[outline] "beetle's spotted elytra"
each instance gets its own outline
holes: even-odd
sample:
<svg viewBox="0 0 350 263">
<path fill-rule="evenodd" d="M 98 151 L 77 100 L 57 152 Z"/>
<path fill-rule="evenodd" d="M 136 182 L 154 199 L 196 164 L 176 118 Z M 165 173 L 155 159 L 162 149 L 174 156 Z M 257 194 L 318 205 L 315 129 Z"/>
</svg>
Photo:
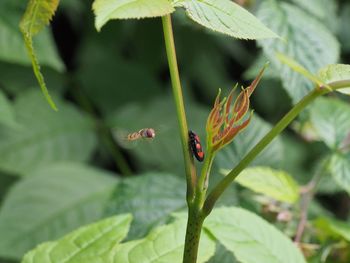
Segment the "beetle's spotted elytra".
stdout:
<svg viewBox="0 0 350 263">
<path fill-rule="evenodd" d="M 204 153 L 201 144 L 200 140 L 197 134 L 190 130 L 189 133 L 189 142 L 191 150 L 196 159 L 200 162 L 202 162 L 204 159 Z"/>
</svg>

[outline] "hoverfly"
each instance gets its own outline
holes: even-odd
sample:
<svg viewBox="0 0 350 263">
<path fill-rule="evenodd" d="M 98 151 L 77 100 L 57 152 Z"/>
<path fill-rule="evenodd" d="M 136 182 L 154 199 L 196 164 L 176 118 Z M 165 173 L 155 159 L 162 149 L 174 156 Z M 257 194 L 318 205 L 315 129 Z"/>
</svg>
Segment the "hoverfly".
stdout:
<svg viewBox="0 0 350 263">
<path fill-rule="evenodd" d="M 127 148 L 132 148 L 137 145 L 140 141 L 145 140 L 150 141 L 154 139 L 156 135 L 156 130 L 153 128 L 143 128 L 138 131 L 132 132 L 128 132 L 125 130 L 120 129 L 112 130 L 112 134 L 114 138 L 122 147 Z"/>
<path fill-rule="evenodd" d="M 127 140 L 132 141 L 138 140 L 142 138 L 147 139 L 154 139 L 154 138 L 156 134 L 154 129 L 152 128 L 143 128 L 137 132 L 129 133 L 127 136 Z"/>
</svg>

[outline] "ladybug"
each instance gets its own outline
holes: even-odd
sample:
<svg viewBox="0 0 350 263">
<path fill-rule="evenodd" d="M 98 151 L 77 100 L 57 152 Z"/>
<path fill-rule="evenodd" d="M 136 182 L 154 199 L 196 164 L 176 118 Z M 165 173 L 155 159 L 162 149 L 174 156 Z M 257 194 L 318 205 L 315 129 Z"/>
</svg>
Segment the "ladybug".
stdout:
<svg viewBox="0 0 350 263">
<path fill-rule="evenodd" d="M 194 132 L 190 130 L 188 133 L 189 135 L 189 142 L 191 150 L 196 159 L 200 162 L 202 162 L 204 159 L 204 152 L 203 152 L 199 137 L 198 136 L 198 135 L 194 133 Z"/>
</svg>

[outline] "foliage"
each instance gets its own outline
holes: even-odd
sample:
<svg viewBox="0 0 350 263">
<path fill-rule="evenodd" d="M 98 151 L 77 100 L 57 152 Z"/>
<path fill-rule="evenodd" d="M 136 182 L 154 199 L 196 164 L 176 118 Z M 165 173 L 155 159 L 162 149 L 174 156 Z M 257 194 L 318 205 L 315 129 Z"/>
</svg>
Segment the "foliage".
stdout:
<svg viewBox="0 0 350 263">
<path fill-rule="evenodd" d="M 106 262 L 109 255 L 107 253 L 109 249 L 115 246 L 115 244 L 120 242 L 126 236 L 131 219 L 131 215 L 124 215 L 120 216 L 112 217 L 85 227 L 82 227 L 59 240 L 55 242 L 49 242 L 42 244 L 35 250 L 26 254 L 22 261 L 23 263 L 46 262 L 55 262 L 64 260 L 66 262 Z"/>
<path fill-rule="evenodd" d="M 32 38 L 42 30 L 45 25 L 47 25 L 52 18 L 59 4 L 59 0 L 30 0 L 20 23 L 20 29 L 23 34 L 25 45 L 32 62 L 34 73 L 37 79 L 42 91 L 48 102 L 53 109 L 57 111 L 57 108 L 55 104 L 49 94 L 45 83 L 44 78 L 40 70 L 40 66 L 34 50 L 33 42 Z"/>
<path fill-rule="evenodd" d="M 238 260 L 247 263 L 260 261 L 263 262 L 291 262 L 296 263 L 305 261 L 300 251 L 294 246 L 290 240 L 273 227 L 257 216 L 242 209 L 236 208 L 222 208 L 212 212 L 214 213 L 207 220 L 206 227 L 227 249 L 233 252 Z M 235 232 L 235 236 L 231 234 Z"/>
<path fill-rule="evenodd" d="M 253 168 L 248 168 L 243 171 L 236 180 L 236 182 L 252 190 L 265 195 L 273 198 L 278 201 L 290 203 L 294 203 L 298 200 L 299 196 L 299 190 L 297 184 L 290 175 L 282 171 L 275 170 L 265 167 L 255 167 Z"/>
<path fill-rule="evenodd" d="M 110 215 L 126 213 L 130 211 L 134 211 L 134 217 L 128 237 L 134 239 L 138 237 L 142 237 L 157 225 L 164 223 L 168 220 L 170 214 L 186 207 L 185 199 L 185 183 L 181 179 L 170 174 L 159 173 L 149 174 L 145 174 L 136 178 L 126 178 L 120 182 L 115 189 L 112 197 L 107 204 L 105 214 Z"/>
<path fill-rule="evenodd" d="M 118 1 L 110 0 L 98 0 L 93 3 L 93 8 L 96 15 L 96 27 L 99 32 L 102 26 L 110 19 L 125 19 L 136 18 L 138 19 L 148 17 L 153 17 L 162 16 L 170 13 L 174 11 L 174 9 L 171 4 L 168 0 L 157 0 L 153 1 L 137 0 Z"/>
<path fill-rule="evenodd" d="M 57 98 L 57 105 L 62 105 L 62 109 L 57 113 L 47 110 L 47 106 L 39 92 L 35 90 L 30 90 L 18 96 L 12 107 L 16 116 L 17 127 L 2 127 L 1 134 L 2 139 L 0 143 L 0 167 L 5 171 L 20 175 L 24 174 L 30 170 L 40 166 L 55 162 L 64 161 L 87 161 L 96 145 L 93 122 L 87 115 L 81 112 L 73 106 L 66 102 L 62 102 Z"/>
<path fill-rule="evenodd" d="M 318 70 L 326 65 L 335 63 L 338 59 L 339 55 L 339 44 L 330 31 L 315 18 L 296 6 L 280 1 L 266 1 L 259 7 L 258 16 L 262 21 L 266 23 L 271 29 L 280 34 L 284 41 L 274 40 L 265 40 L 257 42 L 263 49 L 264 53 L 271 62 L 273 67 L 280 75 L 283 85 L 295 103 L 303 97 L 312 89 L 312 85 L 300 75 L 285 65 L 281 64 L 276 58 L 275 53 L 280 52 L 285 54 L 293 58 L 308 70 L 313 73 L 317 73 Z"/>
<path fill-rule="evenodd" d="M 173 0 L 176 6 L 181 6 L 185 8 L 187 14 L 191 19 L 200 24 L 215 31 L 229 35 L 237 38 L 246 39 L 251 39 L 274 38 L 278 37 L 276 34 L 266 27 L 251 14 L 234 2 L 227 0 L 218 1 L 216 0 L 202 0 L 198 1 L 184 0 Z"/>
<path fill-rule="evenodd" d="M 84 166 L 80 164 L 68 163 L 61 163 L 46 167 L 27 174 L 26 178 L 17 183 L 9 192 L 0 212 L 0 228 L 2 235 L 0 246 L 0 253 L 2 257 L 20 259 L 23 254 L 41 242 L 57 238 L 66 233 L 85 223 L 89 223 L 101 218 L 103 214 L 105 205 L 117 183 L 117 179 L 111 177 L 109 173 L 97 170 L 93 168 Z"/>
<path fill-rule="evenodd" d="M 191 222 L 192 230 L 199 226 L 196 236 L 201 235 L 197 262 L 224 263 L 306 262 L 345 263 L 350 261 L 349 219 L 350 186 L 350 107 L 348 98 L 350 74 L 349 47 L 349 2 L 338 0 L 273 0 L 259 1 L 197 0 L 96 0 L 92 3 L 63 0 L 1 0 L 0 8 L 0 263 L 89 262 L 131 263 L 136 262 L 182 262 L 187 220 L 186 187 L 177 112 L 178 104 L 171 89 L 162 29 L 159 21 L 171 13 L 188 129 L 198 134 L 207 160 L 202 163 L 190 159 L 192 171 L 197 171 L 196 199 L 192 207 L 203 205 L 222 182 L 229 179 L 233 168 L 244 167 L 228 190 L 205 220 L 200 216 Z M 288 110 L 298 108 L 300 99 L 312 96 L 307 108 L 280 134 L 284 128 L 273 134 L 275 138 L 253 160 L 245 161 L 266 136 L 270 136 Z M 210 132 L 222 133 L 213 141 L 222 143 L 215 150 L 215 159 L 209 154 L 211 145 L 206 137 L 206 121 L 210 112 L 215 116 L 209 120 Z M 132 142 L 127 139 L 128 134 L 137 133 L 144 128 L 154 128 L 157 134 L 153 140 L 141 138 Z M 229 97 L 221 99 L 212 107 L 218 88 Z M 268 60 L 269 65 L 261 79 L 259 73 Z M 228 93 L 237 83 L 245 88 Z M 257 40 L 257 45 L 244 41 L 234 38 Z M 329 93 L 329 88 L 340 87 L 339 92 Z"/>
<path fill-rule="evenodd" d="M 39 262 L 45 258 L 48 263 L 63 260 L 70 262 L 78 262 L 83 259 L 87 262 L 125 262 L 129 263 L 144 262 L 181 262 L 183 250 L 183 238 L 186 228 L 186 214 L 177 214 L 175 221 L 167 225 L 156 228 L 149 233 L 145 238 L 126 242 L 119 243 L 125 236 L 129 228 L 130 216 L 124 214 L 116 217 L 112 217 L 81 228 L 65 236 L 59 240 L 42 244 L 27 254 L 21 262 Z M 273 262 L 305 262 L 301 253 L 281 232 L 265 221 L 252 213 L 238 208 L 221 208 L 214 211 L 205 224 L 200 245 L 198 262 L 205 262 L 213 256 L 215 249 L 215 239 L 220 242 L 240 260 L 244 262 L 254 262 L 258 259 Z M 235 236 L 231 236 L 230 232 L 236 232 Z M 77 244 L 72 248 L 71 243 Z M 254 252 L 261 251 L 260 255 Z M 232 218 L 237 219 L 232 222 Z M 245 245 L 247 243 L 255 245 Z"/>
</svg>

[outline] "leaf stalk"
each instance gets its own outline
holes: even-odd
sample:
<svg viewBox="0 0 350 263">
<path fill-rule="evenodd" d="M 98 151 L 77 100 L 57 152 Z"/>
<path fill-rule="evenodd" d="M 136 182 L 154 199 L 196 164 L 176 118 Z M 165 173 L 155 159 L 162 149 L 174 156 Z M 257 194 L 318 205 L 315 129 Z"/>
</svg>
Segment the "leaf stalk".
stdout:
<svg viewBox="0 0 350 263">
<path fill-rule="evenodd" d="M 275 126 L 257 143 L 253 149 L 249 151 L 245 157 L 217 184 L 209 194 L 204 204 L 203 208 L 203 212 L 205 215 L 209 215 L 213 208 L 216 202 L 223 193 L 228 187 L 235 179 L 257 156 L 259 154 L 293 121 L 299 114 L 303 110 L 312 102 L 318 97 L 330 92 L 330 90 L 322 86 L 317 86 L 313 90 L 297 103 Z M 350 86 L 350 80 L 343 80 L 341 81 L 336 81 L 328 84 L 327 86 L 331 87 L 331 91 L 334 91 L 338 89 L 345 88 Z"/>
</svg>

